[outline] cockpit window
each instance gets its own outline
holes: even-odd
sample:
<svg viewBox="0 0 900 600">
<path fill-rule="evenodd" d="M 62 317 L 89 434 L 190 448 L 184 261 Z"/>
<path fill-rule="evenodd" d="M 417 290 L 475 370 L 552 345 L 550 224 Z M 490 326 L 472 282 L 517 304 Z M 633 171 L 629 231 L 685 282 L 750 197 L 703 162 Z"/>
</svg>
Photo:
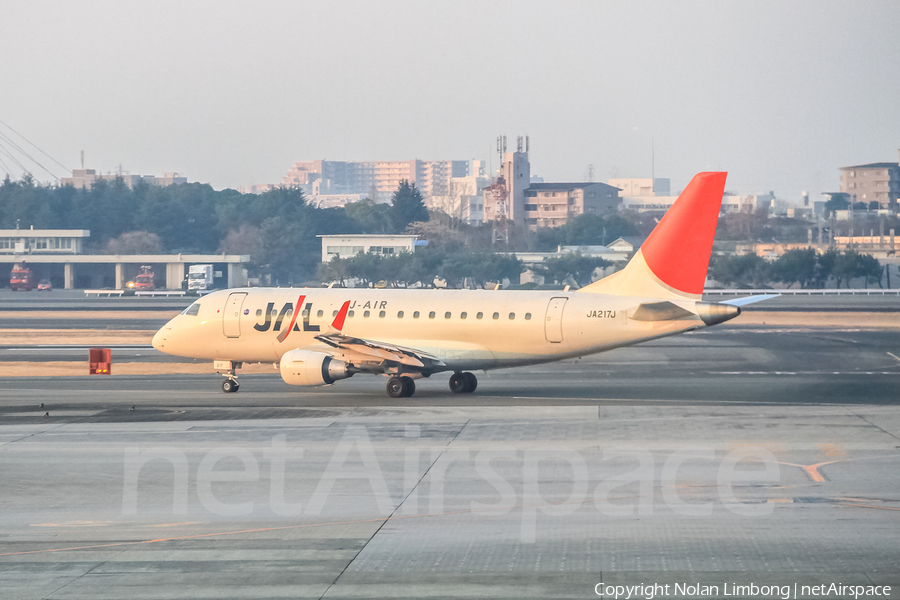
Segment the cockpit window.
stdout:
<svg viewBox="0 0 900 600">
<path fill-rule="evenodd" d="M 199 302 L 195 302 L 183 311 L 182 314 L 185 315 L 197 316 L 199 312 L 200 304 Z"/>
</svg>

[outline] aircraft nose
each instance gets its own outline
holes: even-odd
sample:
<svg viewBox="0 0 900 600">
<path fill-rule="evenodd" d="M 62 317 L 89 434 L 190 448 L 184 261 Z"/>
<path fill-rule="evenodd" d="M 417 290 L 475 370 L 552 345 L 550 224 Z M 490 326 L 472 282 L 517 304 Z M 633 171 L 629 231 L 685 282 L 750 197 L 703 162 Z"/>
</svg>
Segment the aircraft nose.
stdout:
<svg viewBox="0 0 900 600">
<path fill-rule="evenodd" d="M 153 337 L 151 343 L 154 348 L 160 351 L 164 351 L 167 334 L 169 327 L 162 327 Z"/>
</svg>

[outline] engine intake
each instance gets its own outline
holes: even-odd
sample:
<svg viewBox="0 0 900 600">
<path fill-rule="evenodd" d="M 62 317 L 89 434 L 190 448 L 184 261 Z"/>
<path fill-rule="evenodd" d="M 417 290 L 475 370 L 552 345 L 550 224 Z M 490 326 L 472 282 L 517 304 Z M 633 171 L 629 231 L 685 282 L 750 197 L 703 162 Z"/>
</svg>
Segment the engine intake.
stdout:
<svg viewBox="0 0 900 600">
<path fill-rule="evenodd" d="M 343 361 L 337 360 L 324 353 L 305 349 L 296 349 L 288 352 L 283 355 L 280 362 L 280 372 L 284 381 L 290 385 L 307 386 L 317 386 L 331 384 L 338 380 L 351 377 L 353 373 L 349 371 L 349 365 Z"/>
</svg>

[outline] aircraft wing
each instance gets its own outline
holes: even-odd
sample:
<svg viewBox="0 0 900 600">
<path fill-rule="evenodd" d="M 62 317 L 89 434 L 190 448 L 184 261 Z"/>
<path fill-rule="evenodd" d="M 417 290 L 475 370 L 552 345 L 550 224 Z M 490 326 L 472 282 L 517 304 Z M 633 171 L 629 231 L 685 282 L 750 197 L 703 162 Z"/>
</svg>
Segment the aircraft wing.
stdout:
<svg viewBox="0 0 900 600">
<path fill-rule="evenodd" d="M 721 304 L 726 304 L 734 306 L 743 306 L 770 299 L 781 296 L 779 294 L 763 294 L 761 295 L 749 296 L 741 298 L 737 298 L 721 302 Z"/>
<path fill-rule="evenodd" d="M 327 333 L 319 334 L 315 339 L 333 348 L 349 353 L 358 355 L 362 361 L 380 360 L 394 362 L 418 369 L 427 370 L 433 367 L 440 367 L 447 366 L 441 360 L 430 354 L 416 349 L 345 335 L 342 331 L 349 306 L 349 300 L 340 309 Z"/>
<path fill-rule="evenodd" d="M 434 356 L 416 349 L 393 345 L 351 336 L 347 336 L 340 333 L 330 333 L 316 336 L 316 339 L 334 348 L 362 355 L 367 359 L 382 359 L 420 369 L 446 366 L 441 360 Z"/>
</svg>

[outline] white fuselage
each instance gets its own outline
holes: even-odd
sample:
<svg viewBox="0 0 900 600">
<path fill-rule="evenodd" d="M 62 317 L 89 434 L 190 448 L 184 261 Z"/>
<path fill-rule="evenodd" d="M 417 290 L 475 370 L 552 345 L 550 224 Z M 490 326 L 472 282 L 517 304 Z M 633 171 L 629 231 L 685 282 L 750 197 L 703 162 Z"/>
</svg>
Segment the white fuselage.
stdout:
<svg viewBox="0 0 900 600">
<path fill-rule="evenodd" d="M 553 361 L 597 352 L 706 326 L 696 315 L 665 321 L 632 320 L 628 314 L 643 302 L 657 301 L 651 298 L 553 291 L 414 290 L 398 289 L 246 288 L 210 293 L 170 321 L 154 336 L 153 345 L 163 352 L 193 358 L 242 362 L 277 362 L 284 353 L 297 348 L 323 346 L 314 336 L 329 333 L 334 317 L 345 301 L 351 302 L 341 334 L 420 350 L 434 355 L 447 366 L 432 370 L 484 370 Z M 295 328 L 280 342 L 277 337 L 290 325 L 299 298 L 303 296 L 301 314 L 297 316 Z M 678 302 L 693 313 L 694 300 Z"/>
</svg>

